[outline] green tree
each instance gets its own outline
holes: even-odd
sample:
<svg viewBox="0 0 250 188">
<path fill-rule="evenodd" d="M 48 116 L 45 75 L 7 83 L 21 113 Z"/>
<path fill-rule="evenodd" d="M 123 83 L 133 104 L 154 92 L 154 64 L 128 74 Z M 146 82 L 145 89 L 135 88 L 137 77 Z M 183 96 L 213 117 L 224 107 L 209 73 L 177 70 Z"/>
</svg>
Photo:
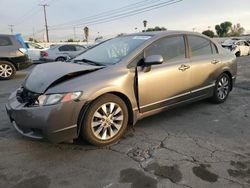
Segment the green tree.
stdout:
<svg viewBox="0 0 250 188">
<path fill-rule="evenodd" d="M 229 36 L 229 32 L 232 26 L 232 23 L 228 21 L 224 22 L 219 25 L 216 25 L 215 28 L 216 32 L 219 37 L 225 37 Z"/>
<path fill-rule="evenodd" d="M 231 27 L 231 31 L 230 36 L 239 36 L 243 34 L 245 30 L 242 26 L 241 28 L 241 26 L 238 22 L 238 24 L 234 25 Z"/>
<path fill-rule="evenodd" d="M 66 41 L 67 42 L 73 42 L 75 41 L 71 38 Z"/>
<path fill-rule="evenodd" d="M 215 34 L 212 30 L 206 30 L 201 33 L 211 38 L 212 38 L 216 35 Z"/>
<path fill-rule="evenodd" d="M 161 27 L 157 26 L 153 28 L 149 28 L 145 31 L 147 32 L 158 31 L 163 31 L 168 30 L 164 27 Z"/>
<path fill-rule="evenodd" d="M 37 43 L 39 42 L 35 39 L 31 37 L 28 39 L 28 41 Z"/>
</svg>

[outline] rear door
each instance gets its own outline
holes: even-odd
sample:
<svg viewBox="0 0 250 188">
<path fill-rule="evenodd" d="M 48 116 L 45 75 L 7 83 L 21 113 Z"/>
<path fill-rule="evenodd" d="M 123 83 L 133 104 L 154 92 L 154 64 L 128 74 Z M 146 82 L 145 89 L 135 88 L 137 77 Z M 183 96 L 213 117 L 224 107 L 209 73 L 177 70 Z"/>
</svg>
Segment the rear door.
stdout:
<svg viewBox="0 0 250 188">
<path fill-rule="evenodd" d="M 215 82 L 217 78 L 217 71 L 220 66 L 222 66 L 221 60 L 216 46 L 213 42 L 206 38 L 199 36 L 193 35 L 189 35 L 188 34 L 187 39 L 189 46 L 191 65 L 191 89 L 194 97 L 195 96 L 207 95 L 210 90 L 215 86 Z"/>
<path fill-rule="evenodd" d="M 146 49 L 144 53 L 144 58 L 145 58 L 151 55 L 161 55 L 164 59 L 164 63 L 160 65 L 155 65 L 151 66 L 151 70 L 146 72 L 143 68 L 143 65 L 137 67 L 138 79 L 138 91 L 140 111 L 143 113 L 144 112 L 163 107 L 173 104 L 186 99 L 190 93 L 190 80 L 189 61 L 186 57 L 186 51 L 185 45 L 184 38 L 181 34 L 180 36 L 175 36 L 163 38 L 155 42 Z M 182 65 L 186 65 L 188 68 L 181 70 Z"/>
</svg>

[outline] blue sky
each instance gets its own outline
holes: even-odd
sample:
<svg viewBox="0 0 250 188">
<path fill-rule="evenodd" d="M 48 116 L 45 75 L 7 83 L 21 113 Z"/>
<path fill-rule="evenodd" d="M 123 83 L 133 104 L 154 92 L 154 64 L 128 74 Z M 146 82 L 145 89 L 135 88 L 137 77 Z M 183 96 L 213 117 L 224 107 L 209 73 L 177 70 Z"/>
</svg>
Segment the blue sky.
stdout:
<svg viewBox="0 0 250 188">
<path fill-rule="evenodd" d="M 155 10 L 125 18 L 120 19 L 112 22 L 89 26 L 90 30 L 90 37 L 95 38 L 98 34 L 103 36 L 108 37 L 121 33 L 128 33 L 135 32 L 135 26 L 141 31 L 143 28 L 142 20 L 148 20 L 148 27 L 161 26 L 174 30 L 192 30 L 193 27 L 199 32 L 208 28 L 210 26 L 213 30 L 215 25 L 227 20 L 232 22 L 233 24 L 240 23 L 245 28 L 247 33 L 250 33 L 250 9 L 249 11 L 250 4 L 249 0 L 239 0 L 235 1 L 221 0 L 183 0 L 182 2 Z M 14 32 L 18 32 L 27 37 L 32 36 L 34 31 L 35 37 L 41 39 L 43 36 L 44 23 L 42 7 L 37 6 L 42 3 L 47 3 L 51 6 L 47 7 L 48 24 L 51 28 L 55 25 L 84 18 L 98 14 L 102 12 L 111 10 L 142 1 L 143 0 L 0 0 L 0 33 L 10 33 L 8 25 L 13 24 L 14 25 Z M 50 38 L 53 40 L 59 40 L 73 37 L 74 35 L 73 26 L 69 26 L 61 30 L 50 30 Z M 75 29 L 77 38 L 83 38 L 83 25 L 80 27 Z M 145 0 L 145 3 L 153 2 L 151 0 Z M 164 2 L 164 0 L 155 1 L 155 3 L 160 2 Z"/>
</svg>

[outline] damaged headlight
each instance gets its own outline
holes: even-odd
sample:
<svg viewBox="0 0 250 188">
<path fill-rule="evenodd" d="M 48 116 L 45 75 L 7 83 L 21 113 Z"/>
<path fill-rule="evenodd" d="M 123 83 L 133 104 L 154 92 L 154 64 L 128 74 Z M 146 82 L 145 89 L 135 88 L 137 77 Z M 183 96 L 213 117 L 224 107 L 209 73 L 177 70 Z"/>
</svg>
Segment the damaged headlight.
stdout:
<svg viewBox="0 0 250 188">
<path fill-rule="evenodd" d="M 75 101 L 76 101 L 81 97 L 82 93 L 83 92 L 74 92 L 70 93 L 56 94 L 44 95 L 40 95 L 37 100 L 37 103 L 39 106 L 52 105 L 62 102 Z"/>
</svg>

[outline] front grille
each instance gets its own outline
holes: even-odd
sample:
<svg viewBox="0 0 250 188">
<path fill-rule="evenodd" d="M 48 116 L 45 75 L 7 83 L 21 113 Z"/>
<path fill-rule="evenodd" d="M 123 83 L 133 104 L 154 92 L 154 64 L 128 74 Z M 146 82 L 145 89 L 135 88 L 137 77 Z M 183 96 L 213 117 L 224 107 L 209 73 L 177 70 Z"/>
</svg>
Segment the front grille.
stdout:
<svg viewBox="0 0 250 188">
<path fill-rule="evenodd" d="M 39 97 L 39 94 L 32 92 L 22 87 L 23 88 L 18 89 L 16 95 L 16 99 L 17 97 L 18 102 L 23 103 L 27 103 L 28 105 L 32 104 L 36 104 L 34 103 L 36 102 L 38 97 Z"/>
</svg>

